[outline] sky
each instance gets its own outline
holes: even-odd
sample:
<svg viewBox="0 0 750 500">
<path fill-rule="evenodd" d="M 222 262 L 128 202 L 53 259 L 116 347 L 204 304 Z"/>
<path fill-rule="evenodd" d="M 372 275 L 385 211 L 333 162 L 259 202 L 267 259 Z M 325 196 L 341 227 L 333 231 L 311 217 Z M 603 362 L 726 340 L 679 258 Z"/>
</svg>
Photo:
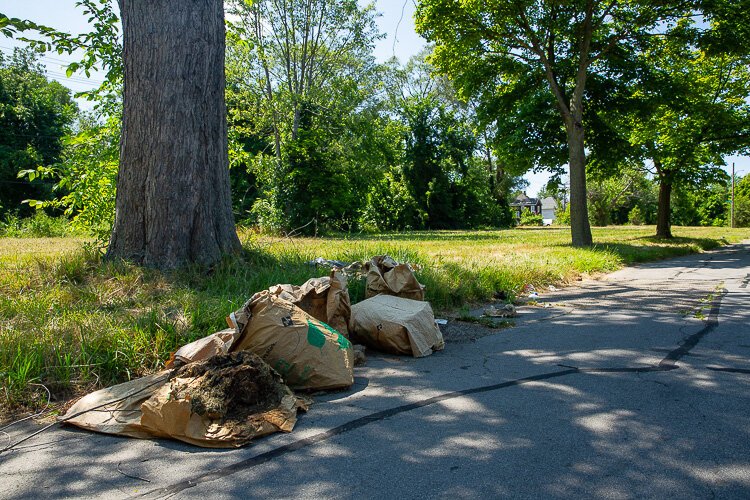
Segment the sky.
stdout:
<svg viewBox="0 0 750 500">
<path fill-rule="evenodd" d="M 415 31 L 413 18 L 415 7 L 415 0 L 374 0 L 376 11 L 380 14 L 377 20 L 378 28 L 387 35 L 376 43 L 374 55 L 380 62 L 395 56 L 404 62 L 420 51 L 426 43 Z M 74 0 L 0 0 L 0 12 L 11 17 L 27 19 L 65 31 L 77 33 L 87 31 L 87 21 L 80 9 L 76 9 Z M 71 79 L 66 77 L 64 65 L 75 60 L 72 56 L 55 54 L 47 54 L 40 60 L 46 66 L 49 78 L 59 81 L 76 92 L 97 88 L 103 77 L 94 73 L 88 78 L 82 74 L 73 75 Z M 542 173 L 532 173 L 525 176 L 529 184 L 526 191 L 529 196 L 535 196 L 546 183 L 550 174 Z M 750 174 L 750 156 L 731 156 L 725 158 L 727 165 L 724 170 L 731 172 L 732 161 L 736 163 L 736 174 L 741 175 Z M 0 50 L 5 54 L 11 53 L 13 47 L 20 44 L 14 40 L 0 37 Z M 81 107 L 86 109 L 88 104 L 82 103 Z M 364 0 L 359 1 L 364 4 Z"/>
</svg>

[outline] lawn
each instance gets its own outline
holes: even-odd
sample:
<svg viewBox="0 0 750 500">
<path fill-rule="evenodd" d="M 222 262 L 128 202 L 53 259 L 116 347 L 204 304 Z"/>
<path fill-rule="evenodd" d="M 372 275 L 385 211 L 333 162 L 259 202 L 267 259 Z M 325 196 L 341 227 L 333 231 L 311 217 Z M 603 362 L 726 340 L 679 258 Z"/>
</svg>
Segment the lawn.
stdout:
<svg viewBox="0 0 750 500">
<path fill-rule="evenodd" d="M 73 238 L 39 239 L 0 238 L 0 415 L 45 407 L 49 396 L 58 403 L 87 391 L 155 371 L 177 346 L 225 327 L 225 316 L 239 307 L 252 293 L 277 283 L 301 283 L 310 277 L 327 274 L 326 270 L 306 263 L 317 257 L 347 261 L 368 260 L 371 256 L 385 253 L 416 266 L 419 280 L 427 286 L 427 298 L 439 313 L 447 313 L 465 304 L 489 299 L 495 291 L 504 291 L 511 297 L 527 282 L 539 287 L 551 284 L 564 285 L 582 275 L 608 272 L 632 263 L 691 253 L 750 238 L 750 230 L 721 228 L 674 228 L 675 240 L 667 241 L 653 239 L 654 227 L 613 227 L 594 229 L 595 246 L 585 249 L 570 247 L 569 228 L 541 228 L 494 231 L 437 231 L 313 238 L 266 237 L 245 230 L 241 234 L 244 250 L 241 256 L 229 258 L 212 269 L 195 268 L 165 273 L 120 262 L 104 262 L 97 251 L 87 249 L 85 240 Z M 363 279 L 349 281 L 353 303 L 363 299 Z"/>
</svg>

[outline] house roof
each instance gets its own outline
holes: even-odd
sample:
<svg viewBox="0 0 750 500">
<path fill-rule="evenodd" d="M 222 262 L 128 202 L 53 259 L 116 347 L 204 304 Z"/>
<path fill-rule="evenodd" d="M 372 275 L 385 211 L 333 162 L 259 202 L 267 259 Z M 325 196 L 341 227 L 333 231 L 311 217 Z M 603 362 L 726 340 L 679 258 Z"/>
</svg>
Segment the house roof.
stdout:
<svg viewBox="0 0 750 500">
<path fill-rule="evenodd" d="M 522 193 L 517 196 L 510 204 L 510 206 L 535 206 L 539 204 L 539 200 L 536 198 L 531 198 Z"/>
<path fill-rule="evenodd" d="M 556 200 L 552 197 L 546 197 L 541 200 L 542 205 L 542 209 L 556 209 L 558 204 Z"/>
</svg>

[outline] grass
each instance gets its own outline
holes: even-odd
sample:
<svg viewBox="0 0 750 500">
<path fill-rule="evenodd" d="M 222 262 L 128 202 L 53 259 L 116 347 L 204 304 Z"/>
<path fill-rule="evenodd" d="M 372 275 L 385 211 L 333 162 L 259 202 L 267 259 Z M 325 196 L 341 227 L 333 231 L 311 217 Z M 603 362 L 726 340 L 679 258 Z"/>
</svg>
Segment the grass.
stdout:
<svg viewBox="0 0 750 500">
<path fill-rule="evenodd" d="M 665 241 L 652 238 L 654 227 L 620 227 L 594 229 L 595 246 L 584 249 L 570 247 L 568 228 L 521 229 L 500 231 L 444 231 L 286 239 L 260 236 L 245 230 L 242 234 L 244 252 L 210 269 L 193 268 L 167 273 L 119 262 L 104 262 L 96 251 L 85 249 L 85 240 L 74 238 L 0 239 L 0 415 L 43 407 L 49 390 L 54 401 L 62 401 L 88 391 L 155 371 L 178 346 L 225 327 L 224 316 L 240 307 L 252 293 L 277 283 L 303 283 L 308 277 L 325 275 L 328 271 L 306 264 L 318 256 L 346 261 L 364 260 L 381 253 L 417 265 L 419 280 L 427 286 L 427 298 L 439 313 L 490 298 L 497 291 L 505 291 L 511 298 L 524 284 L 561 286 L 581 275 L 608 272 L 631 263 L 697 252 L 750 237 L 748 229 L 708 228 L 674 228 L 675 240 Z M 355 279 L 349 283 L 353 303 L 363 299 L 364 281 Z"/>
<path fill-rule="evenodd" d="M 67 218 L 63 217 L 52 217 L 48 215 L 43 211 L 40 210 L 35 212 L 33 216 L 26 218 L 21 218 L 14 214 L 7 215 L 4 220 L 0 220 L 0 236 L 19 238 L 40 237 L 55 237 L 74 236 L 76 232 Z"/>
</svg>

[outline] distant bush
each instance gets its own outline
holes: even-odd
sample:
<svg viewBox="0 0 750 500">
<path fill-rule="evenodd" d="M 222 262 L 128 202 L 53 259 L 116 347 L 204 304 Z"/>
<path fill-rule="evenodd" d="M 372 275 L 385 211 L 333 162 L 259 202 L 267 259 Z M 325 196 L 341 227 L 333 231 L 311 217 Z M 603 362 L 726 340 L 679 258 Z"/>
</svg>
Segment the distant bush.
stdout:
<svg viewBox="0 0 750 500">
<path fill-rule="evenodd" d="M 541 214 L 536 214 L 531 212 L 529 208 L 525 208 L 521 214 L 519 225 L 522 226 L 543 226 L 543 218 Z"/>
<path fill-rule="evenodd" d="M 555 223 L 559 225 L 570 225 L 570 205 L 568 204 L 563 210 L 563 206 L 558 206 L 555 212 Z"/>
<path fill-rule="evenodd" d="M 740 196 L 740 197 L 735 198 L 735 206 L 734 221 L 735 227 L 750 227 L 750 197 L 744 197 Z"/>
<path fill-rule="evenodd" d="M 632 225 L 644 225 L 644 216 L 642 212 L 636 205 L 628 214 L 628 222 Z"/>
<path fill-rule="evenodd" d="M 52 217 L 41 211 L 37 211 L 32 217 L 24 218 L 20 218 L 16 215 L 12 214 L 7 216 L 4 221 L 0 222 L 0 236 L 22 238 L 47 237 L 61 237 L 71 235 L 75 233 L 68 219 L 64 217 Z"/>
</svg>

